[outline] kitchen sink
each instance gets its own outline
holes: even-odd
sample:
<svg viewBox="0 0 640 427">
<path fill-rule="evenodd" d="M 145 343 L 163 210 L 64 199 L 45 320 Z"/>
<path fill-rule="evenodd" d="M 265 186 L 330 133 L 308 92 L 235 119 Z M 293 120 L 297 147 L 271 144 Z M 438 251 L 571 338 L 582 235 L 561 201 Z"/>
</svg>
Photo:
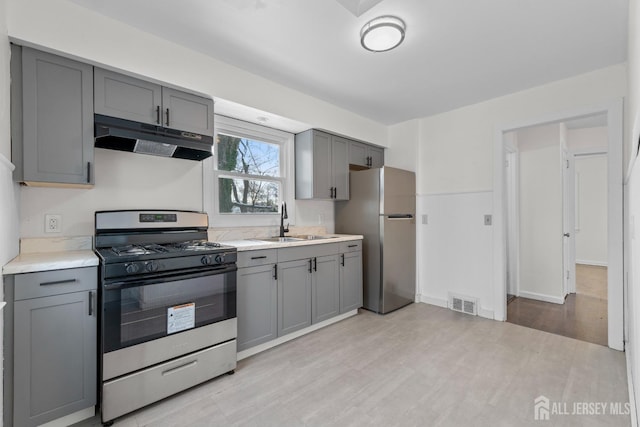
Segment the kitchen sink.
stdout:
<svg viewBox="0 0 640 427">
<path fill-rule="evenodd" d="M 253 239 L 255 240 L 269 242 L 291 242 L 300 241 L 304 239 L 296 237 L 292 237 L 286 236 L 288 237 L 275 237 L 265 238 Z"/>
<path fill-rule="evenodd" d="M 293 235 L 289 237 L 295 238 L 301 240 L 318 240 L 335 238 L 335 236 L 315 235 Z"/>
</svg>

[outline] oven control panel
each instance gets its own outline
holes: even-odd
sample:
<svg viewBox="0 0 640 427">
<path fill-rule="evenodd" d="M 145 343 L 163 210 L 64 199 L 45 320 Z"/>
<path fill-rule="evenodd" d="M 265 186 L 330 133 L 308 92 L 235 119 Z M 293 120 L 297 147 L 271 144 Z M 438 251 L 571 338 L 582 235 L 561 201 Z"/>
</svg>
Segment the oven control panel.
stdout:
<svg viewBox="0 0 640 427">
<path fill-rule="evenodd" d="M 172 213 L 139 213 L 139 219 L 140 223 L 156 223 L 177 222 L 177 215 Z"/>
</svg>

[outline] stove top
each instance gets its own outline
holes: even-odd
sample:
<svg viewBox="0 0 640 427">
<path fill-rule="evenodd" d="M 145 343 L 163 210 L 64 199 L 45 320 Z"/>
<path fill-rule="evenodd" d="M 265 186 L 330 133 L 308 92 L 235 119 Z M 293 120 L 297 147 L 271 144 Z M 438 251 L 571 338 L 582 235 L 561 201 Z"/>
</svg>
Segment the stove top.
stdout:
<svg viewBox="0 0 640 427">
<path fill-rule="evenodd" d="M 134 260 L 140 260 L 160 258 L 185 256 L 197 254 L 201 255 L 204 254 L 209 255 L 222 253 L 231 251 L 235 252 L 236 248 L 215 242 L 211 242 L 203 240 L 188 240 L 190 241 L 166 243 L 161 244 L 153 243 L 130 244 L 105 248 L 98 248 L 97 252 L 105 262 L 122 262 Z"/>
</svg>

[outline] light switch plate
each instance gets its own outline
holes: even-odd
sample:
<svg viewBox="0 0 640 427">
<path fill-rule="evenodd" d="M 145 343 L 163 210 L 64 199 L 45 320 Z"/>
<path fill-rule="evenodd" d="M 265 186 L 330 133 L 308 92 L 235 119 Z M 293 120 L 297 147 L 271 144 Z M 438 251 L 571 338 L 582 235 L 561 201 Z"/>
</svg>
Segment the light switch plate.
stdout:
<svg viewBox="0 0 640 427">
<path fill-rule="evenodd" d="M 423 214 L 422 217 L 422 224 L 427 225 L 428 223 L 428 216 L 427 214 Z"/>
<path fill-rule="evenodd" d="M 491 226 L 492 224 L 492 215 L 488 214 L 484 215 L 484 225 L 487 226 Z"/>
</svg>

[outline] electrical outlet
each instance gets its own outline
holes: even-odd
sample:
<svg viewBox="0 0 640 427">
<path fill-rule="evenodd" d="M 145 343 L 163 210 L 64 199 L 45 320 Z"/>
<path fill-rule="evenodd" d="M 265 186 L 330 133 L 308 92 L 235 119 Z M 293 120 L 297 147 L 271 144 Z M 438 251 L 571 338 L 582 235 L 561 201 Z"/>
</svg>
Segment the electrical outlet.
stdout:
<svg viewBox="0 0 640 427">
<path fill-rule="evenodd" d="M 45 233 L 60 233 L 62 228 L 62 216 L 58 214 L 45 214 Z"/>
<path fill-rule="evenodd" d="M 427 225 L 428 223 L 428 216 L 427 214 L 423 214 L 422 217 L 422 224 Z"/>
</svg>

